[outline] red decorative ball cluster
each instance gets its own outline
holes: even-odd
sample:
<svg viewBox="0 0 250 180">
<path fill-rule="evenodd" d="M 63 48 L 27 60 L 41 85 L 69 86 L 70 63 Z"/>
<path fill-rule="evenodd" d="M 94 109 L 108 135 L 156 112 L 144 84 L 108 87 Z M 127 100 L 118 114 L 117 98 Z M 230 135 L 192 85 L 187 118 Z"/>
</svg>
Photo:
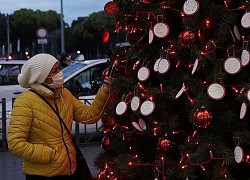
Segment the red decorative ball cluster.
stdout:
<svg viewBox="0 0 250 180">
<path fill-rule="evenodd" d="M 161 137 L 160 139 L 159 137 L 158 144 L 158 149 L 160 153 L 164 153 L 170 148 L 171 144 L 170 140 L 165 137 Z"/>
<path fill-rule="evenodd" d="M 111 16 L 113 16 L 119 11 L 119 7 L 115 2 L 111 1 L 107 3 L 106 3 L 104 7 L 104 9 L 105 13 Z"/>
<path fill-rule="evenodd" d="M 182 46 L 187 47 L 192 45 L 195 40 L 195 34 L 193 32 L 186 30 L 182 32 L 179 36 L 178 43 Z"/>
<path fill-rule="evenodd" d="M 210 111 L 209 113 L 209 111 L 204 108 L 206 107 L 202 107 L 199 109 L 197 109 L 193 116 L 193 122 L 197 127 L 201 128 L 205 128 L 210 125 L 210 122 L 212 118 L 212 115 Z"/>
</svg>

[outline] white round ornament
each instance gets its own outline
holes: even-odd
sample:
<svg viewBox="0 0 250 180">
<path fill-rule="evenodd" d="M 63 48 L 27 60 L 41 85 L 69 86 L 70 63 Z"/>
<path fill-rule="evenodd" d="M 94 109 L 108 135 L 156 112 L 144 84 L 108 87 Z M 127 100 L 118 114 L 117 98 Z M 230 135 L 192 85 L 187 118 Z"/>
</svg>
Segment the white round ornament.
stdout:
<svg viewBox="0 0 250 180">
<path fill-rule="evenodd" d="M 153 29 L 154 35 L 158 37 L 159 38 L 165 38 L 169 33 L 169 26 L 167 24 L 163 23 L 159 23 L 155 24 L 155 25 Z"/>
<path fill-rule="evenodd" d="M 250 100 L 250 88 L 247 92 L 247 98 L 249 102 Z"/>
<path fill-rule="evenodd" d="M 181 88 L 175 97 L 175 99 L 179 98 L 183 93 L 185 89 L 185 85 L 183 84 L 182 88 Z"/>
<path fill-rule="evenodd" d="M 138 130 L 142 132 L 143 130 L 137 122 L 132 122 L 132 125 Z"/>
<path fill-rule="evenodd" d="M 141 129 L 146 130 L 146 124 L 144 120 L 143 119 L 139 119 L 139 124 L 141 128 Z"/>
<path fill-rule="evenodd" d="M 240 119 L 243 119 L 245 117 L 247 110 L 247 105 L 244 101 L 244 103 L 242 103 L 240 113 Z"/>
<path fill-rule="evenodd" d="M 163 74 L 167 72 L 168 71 L 170 67 L 170 63 L 169 60 L 165 59 L 161 59 L 159 62 L 159 66 L 158 69 L 159 73 Z"/>
<path fill-rule="evenodd" d="M 141 104 L 140 111 L 142 115 L 147 116 L 151 114 L 154 110 L 155 109 L 155 105 L 153 101 L 147 100 L 145 101 Z"/>
<path fill-rule="evenodd" d="M 141 81 L 145 81 L 149 78 L 150 74 L 150 70 L 146 67 L 141 67 L 138 72 L 137 75 L 138 79 Z"/>
<path fill-rule="evenodd" d="M 198 1 L 194 0 L 186 0 L 183 6 L 183 10 L 186 15 L 191 15 L 195 14 L 198 10 L 199 9 L 199 5 Z"/>
<path fill-rule="evenodd" d="M 160 58 L 158 59 L 157 59 L 154 65 L 154 68 L 153 68 L 155 72 L 158 72 L 159 70 L 159 63 L 161 60 L 161 58 Z"/>
<path fill-rule="evenodd" d="M 154 34 L 152 29 L 150 29 L 149 32 L 149 44 L 151 44 L 152 43 L 154 38 Z"/>
<path fill-rule="evenodd" d="M 229 57 L 229 58 L 225 60 L 224 64 L 224 68 L 227 73 L 233 75 L 238 73 L 241 69 L 242 65 L 241 66 L 241 61 L 236 57 Z"/>
<path fill-rule="evenodd" d="M 213 83 L 208 87 L 207 92 L 210 98 L 215 99 L 213 100 L 218 100 L 222 99 L 225 95 L 225 90 L 224 86 L 220 85 L 222 84 L 215 83 Z"/>
<path fill-rule="evenodd" d="M 127 103 L 123 101 L 122 101 L 118 103 L 116 107 L 116 114 L 118 115 L 122 115 L 126 112 L 127 108 Z"/>
<path fill-rule="evenodd" d="M 250 12 L 246 12 L 242 17 L 241 20 L 241 24 L 243 28 L 249 28 L 250 26 Z"/>
<path fill-rule="evenodd" d="M 137 111 L 140 105 L 140 101 L 139 97 L 135 96 L 134 96 L 131 101 L 131 108 L 133 111 Z"/>
<path fill-rule="evenodd" d="M 192 69 L 191 75 L 193 75 L 197 69 L 198 67 L 199 60 L 198 57 L 195 61 L 195 62 Z"/>
<path fill-rule="evenodd" d="M 244 49 L 242 52 L 241 57 L 241 62 L 243 67 L 247 66 L 250 61 L 250 54 L 248 50 Z"/>
<path fill-rule="evenodd" d="M 234 28 L 234 32 L 235 36 L 239 41 L 241 38 L 240 33 L 238 28 L 235 24 Z"/>
<path fill-rule="evenodd" d="M 234 150 L 234 158 L 237 163 L 241 163 L 243 160 L 244 154 L 243 150 L 240 146 L 236 146 Z"/>
</svg>

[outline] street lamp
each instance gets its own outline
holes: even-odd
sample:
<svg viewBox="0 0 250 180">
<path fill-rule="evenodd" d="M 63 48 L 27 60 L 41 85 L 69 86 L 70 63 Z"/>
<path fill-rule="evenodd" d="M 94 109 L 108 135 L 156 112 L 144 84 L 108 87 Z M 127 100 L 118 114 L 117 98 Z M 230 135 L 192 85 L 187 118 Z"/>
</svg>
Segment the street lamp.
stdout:
<svg viewBox="0 0 250 180">
<path fill-rule="evenodd" d="M 65 53 L 65 49 L 64 34 L 64 22 L 63 17 L 64 19 L 63 10 L 63 0 L 61 0 L 61 13 L 60 17 L 61 21 L 61 54 Z"/>
</svg>

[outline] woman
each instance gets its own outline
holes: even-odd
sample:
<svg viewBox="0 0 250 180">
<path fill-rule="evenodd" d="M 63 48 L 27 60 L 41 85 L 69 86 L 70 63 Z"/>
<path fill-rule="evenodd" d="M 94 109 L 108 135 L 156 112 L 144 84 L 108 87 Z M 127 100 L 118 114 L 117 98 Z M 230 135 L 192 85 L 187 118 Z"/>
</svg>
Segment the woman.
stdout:
<svg viewBox="0 0 250 180">
<path fill-rule="evenodd" d="M 8 134 L 8 145 L 10 152 L 23 159 L 23 165 L 22 169 L 26 176 L 26 180 L 33 179 L 37 180 L 42 179 L 74 179 L 74 173 L 76 169 L 76 156 L 74 147 L 70 136 L 67 132 L 56 114 L 46 102 L 34 92 L 28 90 L 17 97 L 14 103 Z M 60 68 L 58 60 L 54 57 L 48 54 L 37 54 L 30 59 L 24 64 L 18 77 L 18 81 L 21 86 L 25 88 L 29 88 L 35 91 L 44 97 L 58 112 L 69 130 L 72 131 L 72 124 L 73 120 L 80 123 L 92 124 L 97 122 L 101 117 L 104 111 L 105 105 L 109 95 L 109 86 L 112 80 L 109 77 L 104 79 L 105 84 L 99 90 L 91 106 L 86 105 L 72 95 L 67 89 L 63 87 L 64 78 Z"/>
</svg>

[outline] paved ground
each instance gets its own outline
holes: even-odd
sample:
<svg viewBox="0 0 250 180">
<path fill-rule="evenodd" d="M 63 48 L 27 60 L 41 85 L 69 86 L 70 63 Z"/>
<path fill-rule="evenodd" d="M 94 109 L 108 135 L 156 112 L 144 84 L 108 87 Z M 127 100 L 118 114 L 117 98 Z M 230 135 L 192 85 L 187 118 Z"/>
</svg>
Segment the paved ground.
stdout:
<svg viewBox="0 0 250 180">
<path fill-rule="evenodd" d="M 11 153 L 7 152 L 0 152 L 0 180 L 25 180 L 25 177 L 22 172 L 21 169 L 22 164 L 22 160 L 12 155 Z M 100 145 L 94 145 L 96 146 L 82 147 L 81 146 L 81 151 L 82 151 L 86 159 L 90 169 L 93 175 L 96 176 L 98 172 L 98 170 L 92 165 L 94 164 L 93 161 L 96 156 L 103 150 Z"/>
</svg>

